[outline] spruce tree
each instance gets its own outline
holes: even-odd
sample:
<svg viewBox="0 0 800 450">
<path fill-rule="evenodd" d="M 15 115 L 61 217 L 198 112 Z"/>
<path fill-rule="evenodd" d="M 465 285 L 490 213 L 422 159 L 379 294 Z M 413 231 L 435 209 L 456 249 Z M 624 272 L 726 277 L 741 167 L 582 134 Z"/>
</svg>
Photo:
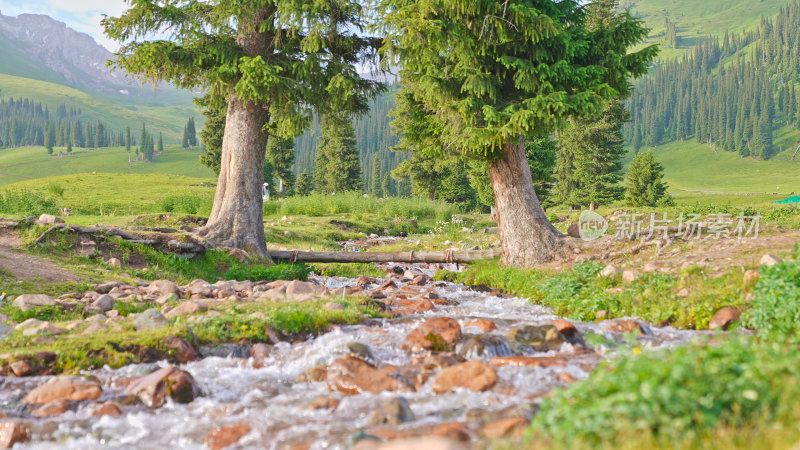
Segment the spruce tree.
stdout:
<svg viewBox="0 0 800 450">
<path fill-rule="evenodd" d="M 321 119 L 321 134 L 318 141 L 315 174 L 315 189 L 324 193 L 332 193 L 361 190 L 363 186 L 363 181 L 361 177 L 361 170 L 353 125 L 348 114 L 344 113 L 330 112 Z"/>
<path fill-rule="evenodd" d="M 158 153 L 163 153 L 164 149 L 163 142 L 163 133 L 161 132 L 159 132 L 159 134 L 157 150 Z"/>
<path fill-rule="evenodd" d="M 51 122 L 47 122 L 46 127 L 45 134 L 44 145 L 49 155 L 53 155 L 53 150 L 55 138 L 56 137 L 54 127 L 56 126 Z"/>
<path fill-rule="evenodd" d="M 392 192 L 392 188 L 390 176 L 388 172 L 384 173 L 382 182 L 381 187 L 381 193 L 384 198 L 387 198 L 393 196 Z"/>
<path fill-rule="evenodd" d="M 201 139 L 205 147 L 205 151 L 199 155 L 199 159 L 201 164 L 211 169 L 217 175 L 219 175 L 221 163 L 222 149 L 222 145 L 226 120 L 226 109 L 224 106 L 216 107 L 209 104 L 209 97 L 203 97 L 197 101 L 202 107 L 201 112 L 205 117 L 205 122 L 204 127 L 200 133 Z"/>
<path fill-rule="evenodd" d="M 668 186 L 662 181 L 663 177 L 663 168 L 657 160 L 651 150 L 637 154 L 632 160 L 630 164 L 626 180 L 625 200 L 631 206 L 643 207 L 668 206 L 674 203 L 671 197 L 667 192 Z"/>
<path fill-rule="evenodd" d="M 295 187 L 295 195 L 300 196 L 307 196 L 312 192 L 314 188 L 313 183 L 313 177 L 307 171 L 303 171 L 298 177 Z"/>
<path fill-rule="evenodd" d="M 380 169 L 380 162 L 377 154 L 374 154 L 372 160 L 372 172 L 370 186 L 370 191 L 374 197 L 383 197 L 381 170 Z"/>
<path fill-rule="evenodd" d="M 268 141 L 266 152 L 266 159 L 270 162 L 274 172 L 274 176 L 278 178 L 279 185 L 277 191 L 281 195 L 285 195 L 287 188 L 291 187 L 294 183 L 294 176 L 292 170 L 295 154 L 294 139 L 287 139 L 275 137 L 271 137 Z"/>
</svg>

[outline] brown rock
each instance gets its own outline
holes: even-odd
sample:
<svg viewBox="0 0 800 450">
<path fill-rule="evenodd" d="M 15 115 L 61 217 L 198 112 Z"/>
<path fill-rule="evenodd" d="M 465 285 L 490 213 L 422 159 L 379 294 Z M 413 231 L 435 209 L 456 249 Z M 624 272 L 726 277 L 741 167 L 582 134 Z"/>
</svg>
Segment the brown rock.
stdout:
<svg viewBox="0 0 800 450">
<path fill-rule="evenodd" d="M 176 336 L 168 336 L 164 342 L 164 346 L 169 349 L 174 353 L 175 360 L 179 363 L 182 364 L 200 359 L 197 352 L 187 340 Z"/>
<path fill-rule="evenodd" d="M 424 299 L 413 300 L 407 299 L 397 299 L 391 301 L 391 307 L 399 312 L 408 313 L 420 313 L 430 311 L 434 308 L 433 304 L 430 300 Z"/>
<path fill-rule="evenodd" d="M 556 327 L 559 332 L 565 336 L 572 336 L 578 333 L 578 331 L 574 324 L 566 320 L 558 319 L 551 322 L 552 325 Z"/>
<path fill-rule="evenodd" d="M 28 442 L 30 439 L 28 428 L 23 423 L 16 421 L 4 421 L 0 423 L 0 448 L 11 448 L 17 443 L 21 443 Z"/>
<path fill-rule="evenodd" d="M 442 317 L 427 320 L 418 327 L 409 333 L 402 347 L 415 352 L 425 350 L 443 351 L 452 348 L 461 338 L 461 330 L 459 324 L 451 318 Z"/>
<path fill-rule="evenodd" d="M 257 343 L 252 345 L 249 351 L 249 356 L 253 358 L 257 362 L 263 362 L 271 353 L 272 347 L 266 344 L 262 343 Z"/>
<path fill-rule="evenodd" d="M 623 282 L 628 284 L 634 282 L 638 276 L 638 272 L 637 274 L 635 271 L 629 270 L 624 270 L 622 274 L 622 278 Z"/>
<path fill-rule="evenodd" d="M 385 391 L 397 391 L 401 386 L 398 381 L 360 358 L 349 355 L 338 359 L 328 367 L 327 374 L 327 380 L 328 388 L 332 391 L 339 391 L 349 395 L 352 395 L 364 392 L 375 394 Z"/>
<path fill-rule="evenodd" d="M 510 356 L 501 356 L 497 357 L 493 357 L 490 361 L 490 365 L 498 367 L 507 365 L 514 366 L 537 367 L 547 368 L 548 367 L 563 367 L 567 365 L 567 360 L 561 356 L 542 357 Z"/>
<path fill-rule="evenodd" d="M 309 382 L 307 383 L 326 381 L 328 374 L 328 366 L 324 365 L 320 365 L 309 368 L 295 378 L 295 382 Z"/>
<path fill-rule="evenodd" d="M 376 448 L 380 450 L 461 450 L 465 448 L 463 445 L 453 440 L 439 437 L 422 437 L 424 438 L 401 439 L 381 444 L 376 447 L 364 447 L 367 448 Z M 364 444 L 371 444 L 364 439 Z"/>
<path fill-rule="evenodd" d="M 61 414 L 68 410 L 71 402 L 65 399 L 61 399 L 53 401 L 33 410 L 30 414 L 36 417 L 48 417 Z"/>
<path fill-rule="evenodd" d="M 648 327 L 640 322 L 632 319 L 615 319 L 607 322 L 603 325 L 604 329 L 614 332 L 626 333 L 633 332 L 647 335 L 652 334 Z"/>
<path fill-rule="evenodd" d="M 482 332 L 489 332 L 497 329 L 496 324 L 492 321 L 488 319 L 478 319 L 465 323 L 465 327 L 475 327 L 479 328 Z"/>
<path fill-rule="evenodd" d="M 79 401 L 98 398 L 101 394 L 102 390 L 99 383 L 81 378 L 73 377 L 58 377 L 52 379 L 48 382 L 35 388 L 26 395 L 22 400 L 23 403 L 30 404 L 43 405 L 58 400 L 66 400 Z"/>
<path fill-rule="evenodd" d="M 144 404 L 152 408 L 160 408 L 164 403 L 168 394 L 173 400 L 179 403 L 190 403 L 197 395 L 197 389 L 193 377 L 189 373 L 172 366 L 167 366 L 138 379 L 129 385 L 126 391 L 128 394 L 137 395 Z"/>
<path fill-rule="evenodd" d="M 431 278 L 426 275 L 422 274 L 423 275 L 418 275 L 413 278 L 408 284 L 410 285 L 417 286 L 423 286 L 427 284 L 430 279 Z"/>
<path fill-rule="evenodd" d="M 709 323 L 709 329 L 712 330 L 721 329 L 725 330 L 740 318 L 741 312 L 738 308 L 728 306 L 720 309 L 713 316 Z"/>
<path fill-rule="evenodd" d="M 169 294 L 174 294 L 180 297 L 181 293 L 181 289 L 173 282 L 168 280 L 157 280 L 150 283 L 145 289 L 145 293 L 152 295 L 157 295 L 159 296 Z"/>
<path fill-rule="evenodd" d="M 29 362 L 25 359 L 21 359 L 15 361 L 10 364 L 10 368 L 14 375 L 19 377 L 23 377 L 32 375 L 34 371 Z"/>
<path fill-rule="evenodd" d="M 580 238 L 580 229 L 578 224 L 577 223 L 573 223 L 568 227 L 567 234 L 572 237 L 576 238 Z"/>
<path fill-rule="evenodd" d="M 485 426 L 482 430 L 481 434 L 486 438 L 493 439 L 506 437 L 508 436 L 517 438 L 521 436 L 529 422 L 525 419 L 521 417 L 513 417 L 495 421 Z"/>
<path fill-rule="evenodd" d="M 117 404 L 113 402 L 109 401 L 104 403 L 100 405 L 91 412 L 89 416 L 98 416 L 109 415 L 114 416 L 121 415 L 121 410 Z"/>
<path fill-rule="evenodd" d="M 312 402 L 306 409 L 312 410 L 325 409 L 335 409 L 339 406 L 340 402 L 339 400 L 328 397 L 319 397 Z"/>
<path fill-rule="evenodd" d="M 233 425 L 218 427 L 210 432 L 205 439 L 204 442 L 211 450 L 220 450 L 239 442 L 239 440 L 251 431 L 251 426 L 246 423 L 241 423 Z"/>
<path fill-rule="evenodd" d="M 754 285 L 761 274 L 758 271 L 754 270 L 749 270 L 744 273 L 744 281 L 746 285 Z"/>
<path fill-rule="evenodd" d="M 434 381 L 432 388 L 435 393 L 443 393 L 448 392 L 456 387 L 463 387 L 475 391 L 485 391 L 492 388 L 496 384 L 498 380 L 497 374 L 491 366 L 479 361 L 470 361 L 463 363 L 448 367 L 441 372 Z"/>
<path fill-rule="evenodd" d="M 208 307 L 205 303 L 197 301 L 191 300 L 182 303 L 175 307 L 164 315 L 168 318 L 174 318 L 183 315 L 189 315 L 208 310 Z"/>
<path fill-rule="evenodd" d="M 431 433 L 432 436 L 451 439 L 455 441 L 466 442 L 470 440 L 470 437 L 467 425 L 459 422 L 453 422 L 449 423 L 443 423 L 435 426 Z"/>
</svg>

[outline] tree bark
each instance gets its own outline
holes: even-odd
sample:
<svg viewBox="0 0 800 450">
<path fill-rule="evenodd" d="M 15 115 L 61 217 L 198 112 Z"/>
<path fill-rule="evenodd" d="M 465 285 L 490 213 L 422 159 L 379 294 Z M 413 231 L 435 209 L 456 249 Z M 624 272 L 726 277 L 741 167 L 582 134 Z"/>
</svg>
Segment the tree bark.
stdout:
<svg viewBox="0 0 800 450">
<path fill-rule="evenodd" d="M 502 262 L 507 265 L 522 267 L 530 267 L 551 261 L 563 248 L 562 234 L 549 222 L 539 202 L 532 183 L 530 168 L 525 156 L 524 142 L 522 138 L 515 141 L 509 141 L 503 147 L 503 157 L 489 163 L 489 173 L 495 198 L 500 239 L 502 247 Z"/>
<path fill-rule="evenodd" d="M 215 246 L 241 249 L 268 259 L 263 223 L 263 202 L 261 191 L 267 136 L 263 129 L 268 119 L 267 110 L 252 103 L 244 103 L 232 93 L 228 101 L 227 117 L 222 146 L 221 168 L 211 214 L 206 225 L 198 233 Z"/>
</svg>

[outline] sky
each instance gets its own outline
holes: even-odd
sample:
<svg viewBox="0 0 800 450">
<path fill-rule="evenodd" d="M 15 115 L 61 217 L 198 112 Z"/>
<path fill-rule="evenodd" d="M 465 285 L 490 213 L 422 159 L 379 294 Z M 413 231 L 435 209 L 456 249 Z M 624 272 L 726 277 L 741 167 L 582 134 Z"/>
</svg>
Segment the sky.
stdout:
<svg viewBox="0 0 800 450">
<path fill-rule="evenodd" d="M 101 45 L 112 51 L 117 50 L 118 44 L 104 36 L 100 22 L 104 14 L 111 16 L 120 15 L 128 6 L 125 0 L 0 0 L 0 13 L 6 16 L 17 16 L 23 13 L 45 14 L 55 19 L 66 23 L 68 27 L 89 34 Z"/>
</svg>

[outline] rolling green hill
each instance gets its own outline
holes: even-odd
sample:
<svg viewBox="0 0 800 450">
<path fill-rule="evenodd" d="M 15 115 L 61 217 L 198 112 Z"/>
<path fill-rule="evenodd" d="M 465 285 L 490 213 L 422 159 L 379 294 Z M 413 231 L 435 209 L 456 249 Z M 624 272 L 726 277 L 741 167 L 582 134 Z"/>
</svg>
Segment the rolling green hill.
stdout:
<svg viewBox="0 0 800 450">
<path fill-rule="evenodd" d="M 662 45 L 660 59 L 670 59 L 681 55 L 692 48 L 701 40 L 708 37 L 722 37 L 726 31 L 739 33 L 745 29 L 752 29 L 760 23 L 762 17 L 774 16 L 780 9 L 788 4 L 791 0 L 620 0 L 620 6 L 630 10 L 634 15 L 642 18 L 651 30 L 646 44 L 663 43 L 666 30 L 665 19 L 667 18 L 677 26 L 677 34 L 680 39 L 679 47 L 675 49 Z"/>
<path fill-rule="evenodd" d="M 52 109 L 57 105 L 64 103 L 69 107 L 73 106 L 81 109 L 85 118 L 92 120 L 100 120 L 110 125 L 114 131 L 124 130 L 127 125 L 135 131 L 139 129 L 145 122 L 152 133 L 162 131 L 168 144 L 180 142 L 185 124 L 189 117 L 194 116 L 198 122 L 201 116 L 193 106 L 170 106 L 161 101 L 149 103 L 145 100 L 139 100 L 140 104 L 125 105 L 98 97 L 64 85 L 4 74 L 0 74 L 0 94 L 4 97 L 24 97 L 46 104 Z M 202 122 L 197 126 L 202 129 Z"/>
<path fill-rule="evenodd" d="M 214 178 L 214 173 L 199 163 L 197 151 L 185 150 L 177 146 L 165 146 L 165 152 L 157 157 L 154 162 L 137 161 L 129 165 L 127 153 L 122 147 L 87 150 L 79 149 L 70 154 L 49 156 L 43 147 L 25 147 L 0 150 L 0 186 L 27 180 L 64 175 L 96 172 L 101 173 L 126 174 L 163 174 L 205 178 Z M 147 178 L 141 177 L 139 183 L 147 183 Z"/>
</svg>

